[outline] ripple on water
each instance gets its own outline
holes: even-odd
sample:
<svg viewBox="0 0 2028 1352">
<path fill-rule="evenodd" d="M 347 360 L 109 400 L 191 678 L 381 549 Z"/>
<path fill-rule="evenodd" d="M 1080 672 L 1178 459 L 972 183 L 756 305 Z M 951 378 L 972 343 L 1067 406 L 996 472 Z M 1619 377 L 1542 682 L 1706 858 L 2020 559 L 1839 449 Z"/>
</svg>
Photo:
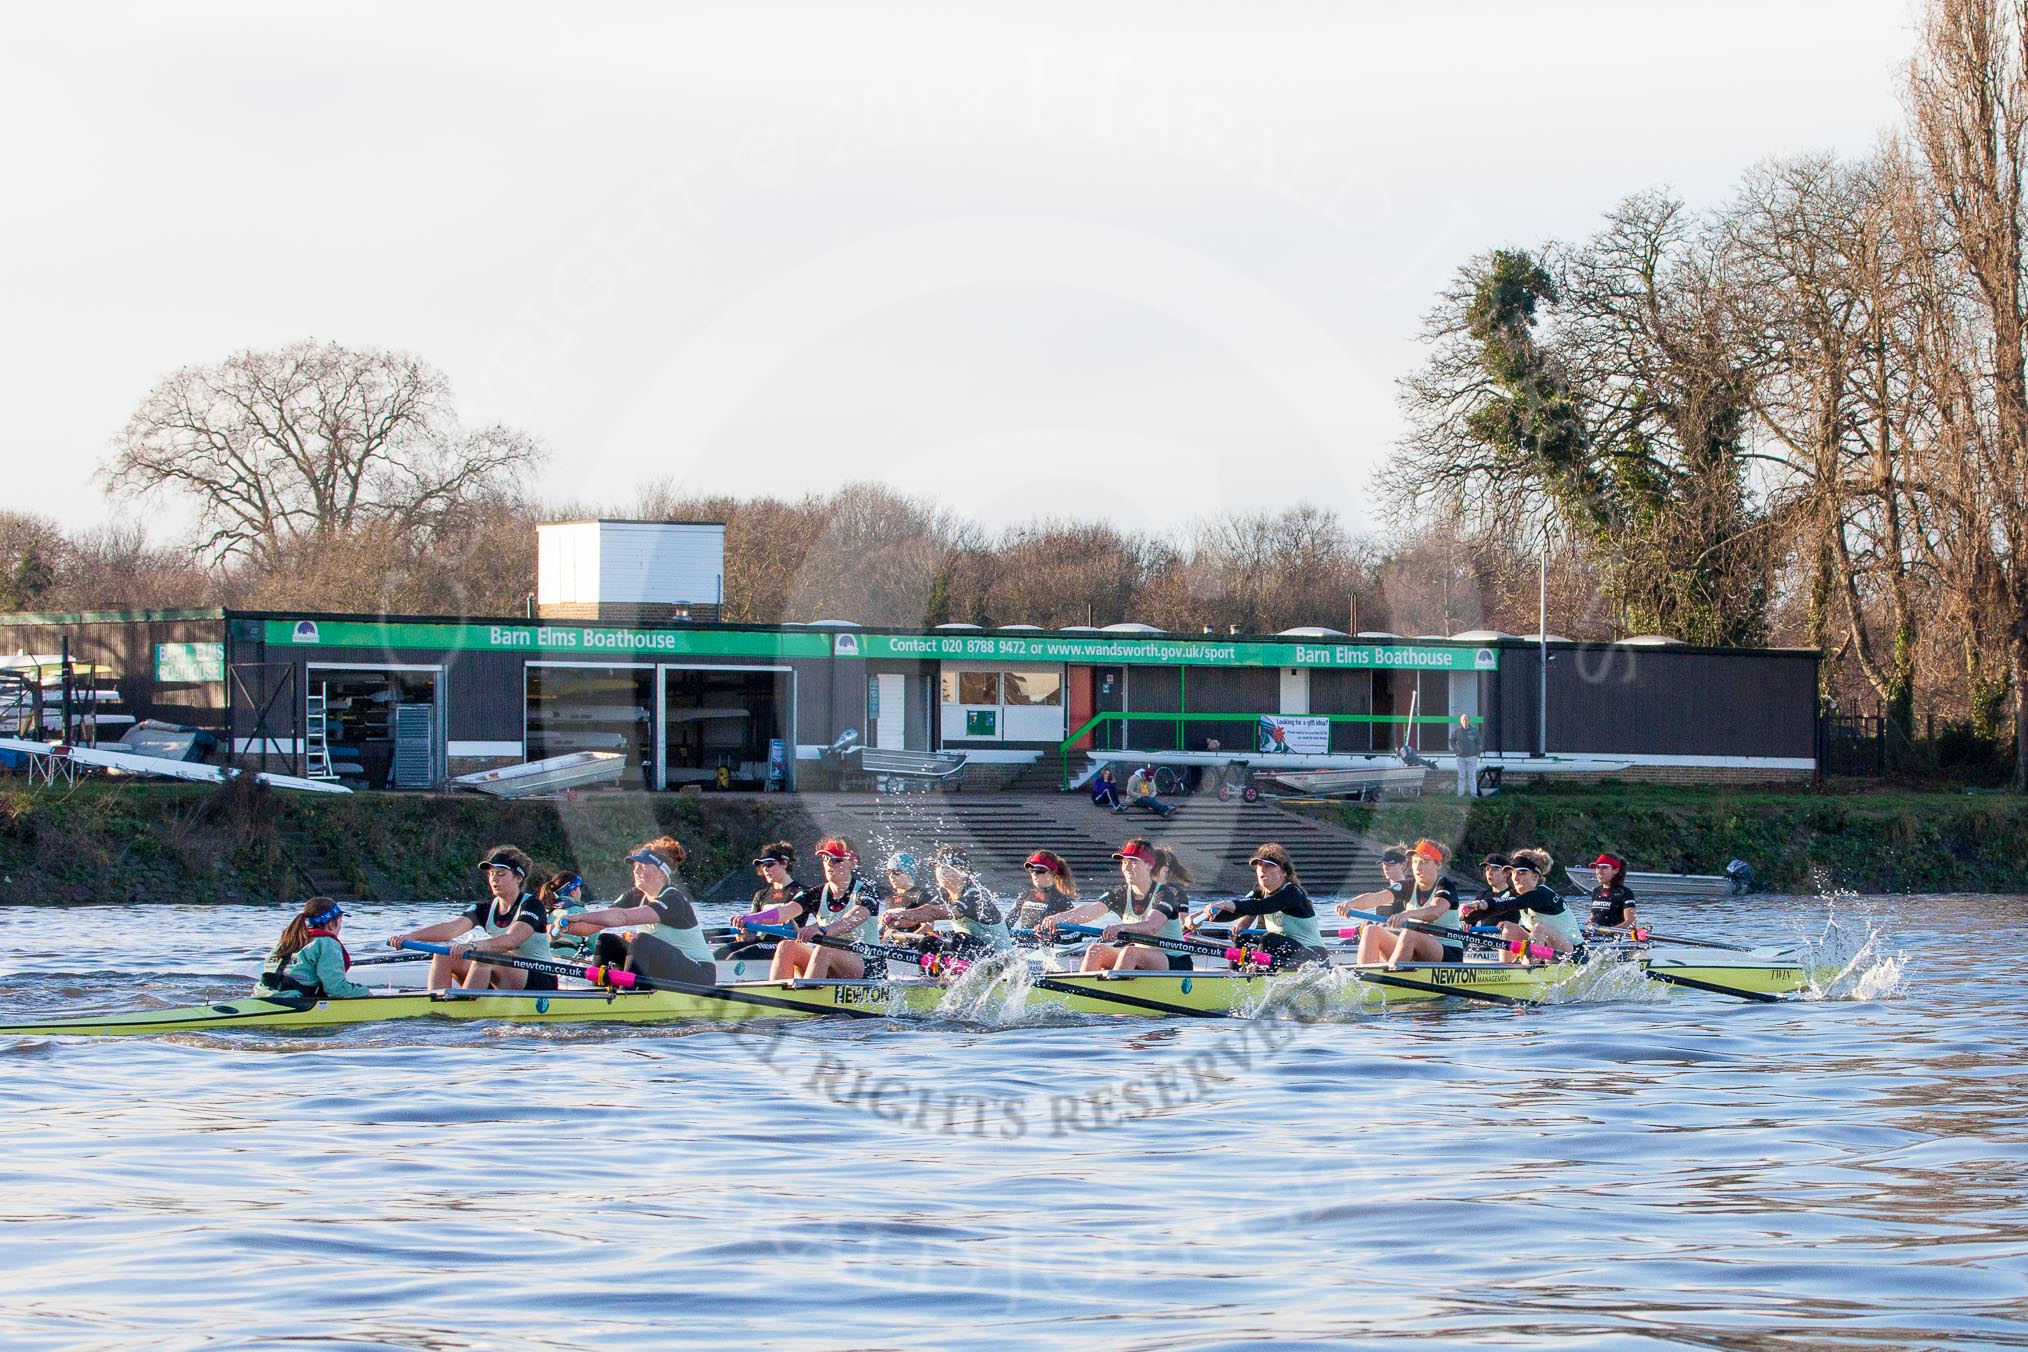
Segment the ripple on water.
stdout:
<svg viewBox="0 0 2028 1352">
<path fill-rule="evenodd" d="M 343 1346 L 663 1347 L 673 1340 L 825 1346 L 974 1342 L 1051 1348 L 1076 1338 L 1137 1347 L 1422 1342 L 1626 1346 L 2027 1345 L 2028 1110 L 2017 1089 L 2028 1046 L 2028 982 L 1964 944 L 1969 932 L 2006 947 L 2028 936 L 2023 908 L 1986 899 L 1764 899 L 1657 909 L 1669 933 L 1743 924 L 1748 943 L 1808 943 L 1841 968 L 1824 1001 L 1764 1008 L 1658 989 L 1621 969 L 1587 971 L 1554 1009 L 1395 1008 L 1333 1022 L 1032 1020 L 1008 998 L 1018 975 L 974 983 L 937 1020 L 755 1029 L 405 1025 L 313 1036 L 231 1033 L 133 1041 L 0 1040 L 10 1148 L 0 1154 L 0 1345 L 167 1347 L 271 1346 L 276 1336 Z M 176 1005 L 242 994 L 271 935 L 264 908 L 161 908 L 161 949 L 128 957 L 122 920 L 94 911 L 0 915 L 0 1008 L 35 1011 L 128 1005 L 145 989 Z M 442 908 L 360 907 L 361 933 L 433 918 Z M 107 955 L 122 972 L 79 972 L 78 951 Z"/>
</svg>

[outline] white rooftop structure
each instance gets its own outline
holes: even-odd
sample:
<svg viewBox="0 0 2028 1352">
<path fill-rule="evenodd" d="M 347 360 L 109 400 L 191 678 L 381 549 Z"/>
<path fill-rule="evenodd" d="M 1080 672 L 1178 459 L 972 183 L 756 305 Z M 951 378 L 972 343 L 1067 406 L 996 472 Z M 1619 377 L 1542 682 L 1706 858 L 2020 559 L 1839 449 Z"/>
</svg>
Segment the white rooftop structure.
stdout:
<svg viewBox="0 0 2028 1352">
<path fill-rule="evenodd" d="M 538 605 L 547 606 L 722 604 L 723 596 L 725 526 L 721 523 L 676 523 L 608 520 L 538 523 Z"/>
<path fill-rule="evenodd" d="M 1138 622 L 1125 622 L 1101 627 L 1103 632 L 1116 633 L 1127 633 L 1158 634 L 1166 632 L 1158 627 Z"/>
</svg>

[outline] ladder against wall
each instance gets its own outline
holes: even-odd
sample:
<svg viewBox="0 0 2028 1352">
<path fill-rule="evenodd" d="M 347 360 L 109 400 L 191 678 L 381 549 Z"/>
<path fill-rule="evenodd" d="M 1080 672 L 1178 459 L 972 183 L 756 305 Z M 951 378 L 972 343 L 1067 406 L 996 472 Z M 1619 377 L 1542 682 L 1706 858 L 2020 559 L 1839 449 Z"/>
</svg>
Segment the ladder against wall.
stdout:
<svg viewBox="0 0 2028 1352">
<path fill-rule="evenodd" d="M 321 780 L 335 780 L 337 776 L 333 768 L 330 749 L 327 684 L 320 682 L 306 695 L 305 750 L 306 777 Z"/>
</svg>

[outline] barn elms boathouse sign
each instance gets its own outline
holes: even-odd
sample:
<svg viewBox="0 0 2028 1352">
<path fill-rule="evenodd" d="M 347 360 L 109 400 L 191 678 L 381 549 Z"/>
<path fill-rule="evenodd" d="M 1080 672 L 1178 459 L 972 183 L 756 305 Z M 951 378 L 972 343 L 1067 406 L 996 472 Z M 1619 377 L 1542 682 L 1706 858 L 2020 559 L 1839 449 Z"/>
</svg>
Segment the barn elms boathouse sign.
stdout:
<svg viewBox="0 0 2028 1352">
<path fill-rule="evenodd" d="M 976 634 L 896 635 L 892 634 L 616 628 L 591 626 L 349 621 L 268 620 L 264 635 L 268 643 L 346 648 L 383 648 L 597 654 L 757 656 L 814 659 L 836 656 L 880 660 L 982 660 L 1090 665 L 1175 665 L 1472 671 L 1497 670 L 1499 653 L 1493 648 L 1323 642 L 1199 641 L 1181 637 L 1102 638 Z"/>
<path fill-rule="evenodd" d="M 1069 638 L 1042 636 L 864 634 L 855 636 L 860 656 L 871 658 L 983 659 L 1022 662 L 1089 664 L 1319 667 L 1331 668 L 1448 671 L 1496 670 L 1499 664 L 1497 649 L 1317 642 L 1291 643 L 1245 641 L 1202 642 L 1184 638 Z"/>
</svg>

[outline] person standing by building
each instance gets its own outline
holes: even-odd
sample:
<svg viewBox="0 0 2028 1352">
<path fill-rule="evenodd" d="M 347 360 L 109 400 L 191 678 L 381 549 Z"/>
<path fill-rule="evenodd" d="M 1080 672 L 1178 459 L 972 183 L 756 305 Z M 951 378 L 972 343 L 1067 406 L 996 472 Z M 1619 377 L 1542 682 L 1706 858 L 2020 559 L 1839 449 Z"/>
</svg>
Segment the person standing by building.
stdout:
<svg viewBox="0 0 2028 1352">
<path fill-rule="evenodd" d="M 1469 713 L 1460 713 L 1457 724 L 1449 732 L 1449 748 L 1456 758 L 1458 796 L 1477 797 L 1478 760 L 1483 750 L 1483 732 L 1474 723 Z"/>
</svg>

